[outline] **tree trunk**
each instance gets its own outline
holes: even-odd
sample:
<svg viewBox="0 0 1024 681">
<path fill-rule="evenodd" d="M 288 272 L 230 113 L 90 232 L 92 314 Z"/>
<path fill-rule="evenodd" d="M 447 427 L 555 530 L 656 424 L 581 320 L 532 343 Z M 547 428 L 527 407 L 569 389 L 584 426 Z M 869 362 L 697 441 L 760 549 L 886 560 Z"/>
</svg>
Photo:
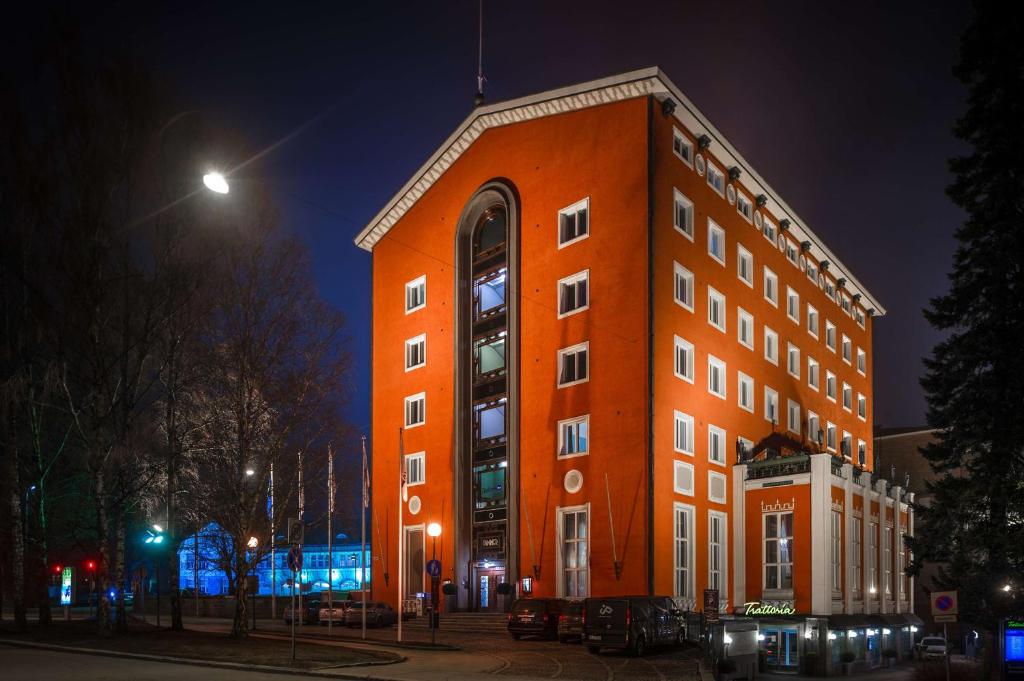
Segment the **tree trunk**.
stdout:
<svg viewBox="0 0 1024 681">
<path fill-rule="evenodd" d="M 234 592 L 236 599 L 234 617 L 231 636 L 236 639 L 247 638 L 248 632 L 247 606 L 246 599 L 247 594 L 246 585 L 245 572 L 241 567 L 235 570 L 236 575 Z"/>
<path fill-rule="evenodd" d="M 37 573 L 38 623 L 43 626 L 49 626 L 52 621 L 49 592 L 49 583 L 53 578 L 48 563 L 48 552 L 45 485 L 41 478 L 37 490 L 37 517 L 38 533 L 37 537 L 38 549 Z"/>
<path fill-rule="evenodd" d="M 167 476 L 167 544 L 169 548 L 168 571 L 168 588 L 170 601 L 171 619 L 171 629 L 175 631 L 183 631 L 181 595 L 180 590 L 180 562 L 177 557 L 177 550 L 179 546 L 177 530 L 175 496 L 177 492 L 177 456 L 173 453 L 168 456 Z"/>
<path fill-rule="evenodd" d="M 105 475 L 102 469 L 94 471 L 94 500 L 99 553 L 96 563 L 95 582 L 97 605 L 97 633 L 101 636 L 108 636 L 112 634 L 111 623 L 110 602 L 107 596 L 109 584 L 109 572 L 110 568 L 108 516 L 106 504 L 107 498 Z"/>
<path fill-rule="evenodd" d="M 123 509 L 118 508 L 115 524 L 115 542 L 114 563 L 116 606 L 116 632 L 126 632 L 128 628 L 124 589 L 125 579 L 125 522 Z"/>
<path fill-rule="evenodd" d="M 8 449 L 7 471 L 6 472 L 10 487 L 10 495 L 8 501 L 10 508 L 11 530 L 11 573 L 12 595 L 15 627 L 16 631 L 25 631 L 27 627 L 24 580 L 25 569 L 24 562 L 25 558 L 23 528 L 23 512 L 17 464 L 17 449 L 12 447 Z"/>
</svg>

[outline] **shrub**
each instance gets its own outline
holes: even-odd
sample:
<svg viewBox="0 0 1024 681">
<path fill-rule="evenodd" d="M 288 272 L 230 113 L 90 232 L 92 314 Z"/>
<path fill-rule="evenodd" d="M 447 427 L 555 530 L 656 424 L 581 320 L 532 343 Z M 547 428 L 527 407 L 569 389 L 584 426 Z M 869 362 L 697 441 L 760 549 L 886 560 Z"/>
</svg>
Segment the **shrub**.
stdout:
<svg viewBox="0 0 1024 681">
<path fill-rule="evenodd" d="M 854 662 L 856 658 L 856 656 L 853 652 L 849 651 L 844 651 L 840 656 L 840 660 L 842 663 L 847 664 Z"/>
<path fill-rule="evenodd" d="M 452 582 L 449 582 L 442 585 L 442 592 L 446 595 L 457 595 L 457 588 L 456 584 Z"/>
</svg>

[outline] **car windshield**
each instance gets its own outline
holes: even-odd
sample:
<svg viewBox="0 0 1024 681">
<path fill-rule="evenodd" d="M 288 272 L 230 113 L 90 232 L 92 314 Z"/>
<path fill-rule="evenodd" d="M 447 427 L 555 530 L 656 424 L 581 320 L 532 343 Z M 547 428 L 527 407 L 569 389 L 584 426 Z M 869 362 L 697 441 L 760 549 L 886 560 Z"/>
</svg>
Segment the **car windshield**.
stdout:
<svg viewBox="0 0 1024 681">
<path fill-rule="evenodd" d="M 922 644 L 927 646 L 932 645 L 944 645 L 945 641 L 940 638 L 926 638 L 922 640 Z"/>
<path fill-rule="evenodd" d="M 530 612 L 543 611 L 545 608 L 545 601 L 538 599 L 524 599 L 516 602 L 513 607 L 513 612 Z"/>
</svg>

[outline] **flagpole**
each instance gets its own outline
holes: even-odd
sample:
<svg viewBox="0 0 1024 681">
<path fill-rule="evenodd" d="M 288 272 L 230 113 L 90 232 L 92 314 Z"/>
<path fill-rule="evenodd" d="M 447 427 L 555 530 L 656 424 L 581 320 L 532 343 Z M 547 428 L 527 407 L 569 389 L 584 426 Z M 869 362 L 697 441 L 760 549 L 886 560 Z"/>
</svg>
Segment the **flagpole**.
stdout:
<svg viewBox="0 0 1024 681">
<path fill-rule="evenodd" d="M 274 519 L 274 485 L 273 462 L 270 462 L 270 523 L 271 571 L 272 575 L 271 592 L 272 620 L 276 621 L 277 617 L 276 610 L 276 592 L 277 588 L 276 575 L 276 533 Z"/>
<path fill-rule="evenodd" d="M 333 460 L 333 454 L 330 444 L 328 450 L 328 569 L 328 632 L 329 638 L 332 637 L 333 613 L 334 615 L 333 600 L 333 528 L 332 523 L 334 507 L 334 483 Z"/>
<path fill-rule="evenodd" d="M 397 642 L 402 642 L 403 638 L 404 592 L 404 529 L 403 525 L 404 517 L 405 474 L 403 432 L 399 427 L 399 465 L 400 469 L 399 480 L 398 519 L 398 563 L 396 587 L 398 610 Z"/>
<path fill-rule="evenodd" d="M 301 449 L 298 453 L 298 468 L 297 475 L 298 489 L 297 493 L 298 501 L 298 517 L 301 523 L 304 515 L 304 496 L 303 473 L 303 458 Z M 300 569 L 297 574 L 298 587 L 298 618 L 299 626 L 303 626 L 304 622 L 303 612 L 302 583 L 302 572 Z M 293 609 L 293 621 L 296 616 L 296 611 Z M 295 590 L 295 581 L 293 578 L 293 593 Z"/>
<path fill-rule="evenodd" d="M 361 524 L 360 577 L 360 588 L 362 599 L 362 639 L 366 639 L 366 558 L 366 513 L 369 503 L 369 486 L 366 447 L 366 439 L 365 435 L 361 437 L 362 445 L 362 491 Z"/>
</svg>

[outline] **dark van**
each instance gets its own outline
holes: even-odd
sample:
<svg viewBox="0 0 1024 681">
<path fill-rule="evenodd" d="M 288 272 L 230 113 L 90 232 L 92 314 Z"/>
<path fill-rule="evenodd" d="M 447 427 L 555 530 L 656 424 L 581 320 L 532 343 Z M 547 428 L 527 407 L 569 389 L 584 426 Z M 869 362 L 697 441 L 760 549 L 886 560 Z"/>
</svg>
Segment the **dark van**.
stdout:
<svg viewBox="0 0 1024 681">
<path fill-rule="evenodd" d="M 515 640 L 525 635 L 533 635 L 553 639 L 557 638 L 559 617 L 567 605 L 567 601 L 560 599 L 527 598 L 515 600 L 508 615 L 508 631 Z"/>
<path fill-rule="evenodd" d="M 685 627 L 682 612 L 677 609 L 671 598 L 662 596 L 625 596 L 627 597 L 589 598 L 584 602 L 583 642 L 591 653 L 597 653 L 604 647 L 626 650 L 637 656 L 643 655 L 648 647 L 682 643 L 685 638 Z"/>
</svg>

